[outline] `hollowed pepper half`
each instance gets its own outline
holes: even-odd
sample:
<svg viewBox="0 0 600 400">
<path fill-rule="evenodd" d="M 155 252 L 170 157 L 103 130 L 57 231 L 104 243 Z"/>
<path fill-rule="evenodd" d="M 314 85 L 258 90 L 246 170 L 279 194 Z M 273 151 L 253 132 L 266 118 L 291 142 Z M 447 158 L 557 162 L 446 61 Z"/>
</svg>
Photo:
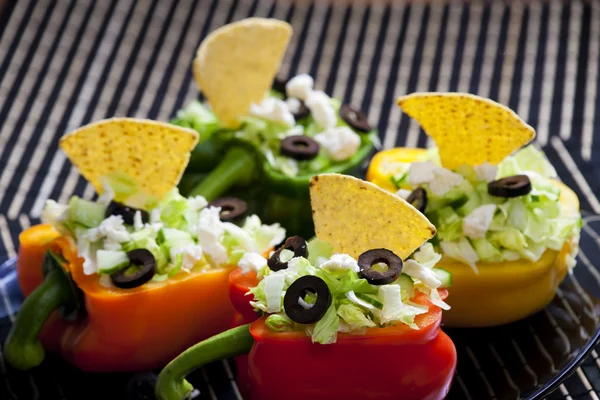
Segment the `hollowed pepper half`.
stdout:
<svg viewBox="0 0 600 400">
<path fill-rule="evenodd" d="M 451 272 L 453 279 L 452 295 L 448 302 L 452 308 L 444 313 L 444 321 L 447 326 L 471 327 L 500 325 L 516 321 L 538 312 L 548 305 L 554 297 L 558 287 L 566 275 L 573 251 L 576 247 L 578 238 L 573 237 L 565 243 L 560 251 L 547 249 L 536 263 L 524 258 L 515 261 L 493 262 L 478 262 L 476 271 L 468 265 L 445 256 L 437 265 Z M 427 150 L 412 148 L 395 148 L 377 153 L 372 160 L 367 173 L 368 180 L 387 190 L 394 192 L 398 189 L 391 179 L 395 170 L 413 162 L 428 160 Z M 579 202 L 575 193 L 561 182 L 554 180 L 553 184 L 560 188 L 559 202 L 567 209 L 573 212 L 579 212 Z"/>
<path fill-rule="evenodd" d="M 384 328 L 369 328 L 364 335 L 340 334 L 336 343 L 328 345 L 315 344 L 302 332 L 273 332 L 266 326 L 264 317 L 252 323 L 236 327 L 191 347 L 167 365 L 157 379 L 156 394 L 159 400 L 182 400 L 192 389 L 184 377 L 195 369 L 219 359 L 248 354 L 249 391 L 250 399 L 270 400 L 281 399 L 298 400 L 310 398 L 315 400 L 392 399 L 402 398 L 407 400 L 442 399 L 447 395 L 456 367 L 456 350 L 451 340 L 440 328 L 442 311 L 423 296 L 417 296 L 414 300 L 417 304 L 429 305 L 429 312 L 416 317 L 415 322 L 420 329 L 414 330 L 401 324 Z M 446 299 L 447 290 L 440 290 L 441 299 Z"/>
<path fill-rule="evenodd" d="M 178 275 L 162 282 L 150 282 L 140 287 L 129 289 L 110 288 L 103 286 L 97 275 L 84 275 L 82 265 L 84 260 L 78 256 L 74 241 L 70 237 L 62 236 L 50 225 L 40 224 L 23 231 L 19 238 L 20 243 L 17 266 L 19 284 L 26 298 L 17 315 L 14 327 L 4 347 L 5 357 L 10 364 L 19 369 L 28 369 L 40 364 L 44 357 L 44 350 L 61 352 L 66 360 L 82 370 L 98 372 L 140 371 L 162 367 L 191 345 L 227 329 L 235 312 L 228 298 L 228 276 L 231 268 L 224 268 Z M 76 309 L 78 294 L 82 300 L 79 317 L 69 320 L 63 318 L 65 311 Z M 52 265 L 44 273 L 42 265 Z"/>
</svg>

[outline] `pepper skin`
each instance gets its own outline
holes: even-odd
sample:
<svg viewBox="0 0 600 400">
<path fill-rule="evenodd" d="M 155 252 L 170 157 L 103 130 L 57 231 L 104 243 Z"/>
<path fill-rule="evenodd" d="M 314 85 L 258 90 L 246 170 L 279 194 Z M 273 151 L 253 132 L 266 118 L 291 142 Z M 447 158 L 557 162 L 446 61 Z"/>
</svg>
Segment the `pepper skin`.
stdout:
<svg viewBox="0 0 600 400">
<path fill-rule="evenodd" d="M 249 296 L 246 295 L 251 287 L 257 286 L 259 282 L 257 278 L 256 272 L 253 271 L 243 274 L 240 268 L 236 268 L 230 273 L 229 280 L 229 294 L 231 302 L 235 309 L 235 313 L 231 325 L 232 328 L 251 323 L 259 318 L 259 314 L 254 310 L 249 301 Z M 238 355 L 234 360 L 236 365 L 236 379 L 237 385 L 243 398 L 247 399 L 250 395 L 250 378 L 248 372 L 248 354 Z"/>
<path fill-rule="evenodd" d="M 415 321 L 420 329 L 414 330 L 401 324 L 384 328 L 368 328 L 365 335 L 338 334 L 337 343 L 326 345 L 315 344 L 302 332 L 273 332 L 265 326 L 265 316 L 251 324 L 247 333 L 248 325 L 239 326 L 196 345 L 187 350 L 169 364 L 159 375 L 156 388 L 156 395 L 159 400 L 182 400 L 192 387 L 183 378 L 194 369 L 221 358 L 236 356 L 249 350 L 250 400 L 276 400 L 284 398 L 288 400 L 348 400 L 371 399 L 441 400 L 447 395 L 453 379 L 457 360 L 456 349 L 449 337 L 440 330 L 442 310 L 430 303 L 424 295 L 414 297 L 414 302 L 429 305 L 429 312 L 418 316 Z M 439 290 L 443 300 L 447 295 L 447 290 Z"/>
<path fill-rule="evenodd" d="M 83 292 L 87 316 L 71 322 L 63 320 L 55 311 L 46 322 L 40 334 L 40 339 L 46 350 L 60 351 L 66 360 L 83 370 L 97 372 L 141 371 L 162 367 L 178 354 L 193 344 L 228 329 L 235 311 L 228 298 L 228 277 L 231 269 L 224 268 L 202 273 L 181 274 L 162 282 L 150 282 L 141 287 L 130 289 L 107 288 L 101 284 L 99 275 L 84 275 L 82 265 L 83 259 L 78 257 L 74 242 L 66 236 L 62 236 L 49 225 L 36 225 L 21 233 L 17 268 L 20 285 L 25 295 L 29 295 L 43 280 L 41 268 L 44 252 L 49 249 L 63 256 L 67 261 L 67 267 L 75 283 Z"/>
<path fill-rule="evenodd" d="M 567 262 L 572 249 L 577 245 L 575 237 L 563 245 L 560 252 L 547 250 L 537 262 L 525 260 L 497 263 L 477 263 L 478 275 L 467 265 L 445 257 L 436 266 L 452 273 L 452 295 L 447 303 L 452 307 L 449 311 L 444 312 L 444 325 L 451 327 L 484 327 L 502 325 L 520 320 L 545 308 L 553 299 L 559 286 L 568 271 Z M 397 190 L 389 178 L 394 172 L 385 167 L 397 163 L 409 163 L 423 160 L 427 153 L 424 149 L 405 148 L 397 148 L 377 153 L 370 164 L 366 179 L 391 192 Z M 579 211 L 579 202 L 575 193 L 561 182 L 553 181 L 561 190 L 560 203 L 573 213 Z"/>
</svg>

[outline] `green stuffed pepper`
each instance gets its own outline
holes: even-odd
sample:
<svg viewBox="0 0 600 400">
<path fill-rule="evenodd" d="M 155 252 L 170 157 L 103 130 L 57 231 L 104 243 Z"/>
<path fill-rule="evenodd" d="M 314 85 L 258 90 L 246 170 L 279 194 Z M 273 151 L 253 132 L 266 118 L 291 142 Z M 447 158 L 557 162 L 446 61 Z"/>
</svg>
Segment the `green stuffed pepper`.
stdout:
<svg viewBox="0 0 600 400">
<path fill-rule="evenodd" d="M 279 68 L 279 62 L 269 76 L 253 76 L 253 67 L 247 53 L 228 55 L 229 61 L 237 66 L 225 84 L 235 81 L 240 97 L 256 85 L 256 79 L 263 79 L 268 86 L 235 116 L 235 123 L 230 122 L 230 109 L 223 111 L 224 89 L 213 89 L 221 71 L 209 68 L 214 59 L 226 56 L 211 53 L 212 46 L 237 29 L 244 29 L 236 39 L 236 47 L 257 46 L 256 42 L 248 43 L 256 30 L 277 27 L 288 29 L 284 22 L 267 19 L 250 18 L 221 28 L 211 34 L 200 46 L 194 65 L 196 79 L 207 101 L 194 100 L 179 111 L 170 123 L 194 129 L 200 134 L 200 142 L 194 150 L 180 185 L 181 193 L 190 196 L 201 195 L 209 201 L 225 196 L 235 196 L 246 201 L 250 210 L 266 221 L 278 221 L 293 235 L 312 236 L 314 231 L 309 202 L 308 182 L 315 174 L 330 173 L 359 174 L 361 166 L 378 142 L 378 135 L 371 127 L 365 115 L 357 108 L 329 96 L 315 87 L 313 78 L 306 74 L 300 74 L 284 82 L 273 77 Z M 284 53 L 287 42 L 278 49 Z"/>
</svg>

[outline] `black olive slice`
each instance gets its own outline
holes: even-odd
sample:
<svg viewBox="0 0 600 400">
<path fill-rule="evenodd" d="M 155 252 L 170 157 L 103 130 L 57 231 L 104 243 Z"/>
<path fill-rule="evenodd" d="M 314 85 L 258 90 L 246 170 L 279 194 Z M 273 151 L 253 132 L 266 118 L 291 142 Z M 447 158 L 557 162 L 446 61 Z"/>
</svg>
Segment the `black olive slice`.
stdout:
<svg viewBox="0 0 600 400">
<path fill-rule="evenodd" d="M 284 309 L 287 316 L 295 322 L 303 324 L 310 324 L 319 321 L 324 315 L 331 304 L 332 298 L 330 291 L 324 280 L 316 276 L 308 275 L 299 278 L 290 285 L 285 294 L 284 299 Z M 299 302 L 309 293 L 317 296 L 315 303 L 309 308 L 307 308 Z"/>
<path fill-rule="evenodd" d="M 273 82 L 272 85 L 272 89 L 277 92 L 283 94 L 285 97 L 286 93 L 286 88 L 287 80 L 279 78 L 276 77 Z"/>
<path fill-rule="evenodd" d="M 339 113 L 343 120 L 349 125 L 356 130 L 363 133 L 369 133 L 372 129 L 368 121 L 366 116 L 358 109 L 348 104 L 343 104 L 340 108 Z"/>
<path fill-rule="evenodd" d="M 233 222 L 238 220 L 246 214 L 248 210 L 248 205 L 244 200 L 234 197 L 222 197 L 214 200 L 207 205 L 221 208 L 220 215 L 220 219 L 223 221 Z"/>
<path fill-rule="evenodd" d="M 426 190 L 422 188 L 417 188 L 407 197 L 406 201 L 422 213 L 424 213 L 426 209 L 428 201 L 427 194 Z"/>
<path fill-rule="evenodd" d="M 155 400 L 155 388 L 157 379 L 157 375 L 151 372 L 135 373 L 128 381 L 126 391 L 128 400 Z"/>
<path fill-rule="evenodd" d="M 287 137 L 281 141 L 281 145 L 280 150 L 282 154 L 297 160 L 312 160 L 318 155 L 320 147 L 318 143 L 313 139 L 304 135 L 293 135 Z"/>
<path fill-rule="evenodd" d="M 129 260 L 132 265 L 117 272 L 110 275 L 112 281 L 117 287 L 126 289 L 138 287 L 149 281 L 154 275 L 156 271 L 156 261 L 152 253 L 148 249 L 138 248 L 127 253 Z"/>
<path fill-rule="evenodd" d="M 111 201 L 111 203 L 107 207 L 105 211 L 105 218 L 106 218 L 112 215 L 118 215 L 122 216 L 124 223 L 128 225 L 134 225 L 134 218 L 136 211 L 141 211 L 142 222 L 147 223 L 149 219 L 149 215 L 146 211 L 127 206 L 121 203 L 115 201 Z"/>
<path fill-rule="evenodd" d="M 308 257 L 308 248 L 305 239 L 299 236 L 294 236 L 289 238 L 285 241 L 284 245 L 280 247 L 277 251 L 275 251 L 267 261 L 267 264 L 272 271 L 277 271 L 288 268 L 288 262 L 282 262 L 280 258 L 282 250 L 290 250 L 294 252 L 294 257 Z"/>
<path fill-rule="evenodd" d="M 358 259 L 358 265 L 360 269 L 359 276 L 366 279 L 370 284 L 377 285 L 383 285 L 388 284 L 396 280 L 399 276 L 402 270 L 403 263 L 401 258 L 391 251 L 386 249 L 372 249 L 361 254 Z M 381 263 L 387 267 L 384 272 L 372 268 Z"/>
<path fill-rule="evenodd" d="M 527 175 L 514 175 L 488 183 L 488 193 L 493 196 L 508 198 L 517 197 L 526 195 L 531 192 L 532 188 L 530 180 Z"/>
</svg>

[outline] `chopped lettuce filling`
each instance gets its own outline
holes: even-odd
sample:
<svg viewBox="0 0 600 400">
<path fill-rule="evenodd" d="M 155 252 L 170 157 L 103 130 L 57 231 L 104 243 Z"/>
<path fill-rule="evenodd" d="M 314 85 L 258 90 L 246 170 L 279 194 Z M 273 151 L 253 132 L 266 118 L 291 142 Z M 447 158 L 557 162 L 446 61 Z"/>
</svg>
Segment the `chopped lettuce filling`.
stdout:
<svg viewBox="0 0 600 400">
<path fill-rule="evenodd" d="M 339 115 L 340 101 L 330 97 L 325 92 L 314 89 L 314 80 L 309 75 L 301 74 L 289 80 L 286 86 L 286 98 L 280 93 L 271 90 L 260 103 L 251 105 L 248 115 L 242 118 L 241 127 L 233 131 L 225 129 L 208 107 L 195 100 L 178 112 L 172 123 L 199 131 L 201 142 L 216 133 L 229 134 L 236 138 L 250 143 L 262 153 L 266 162 L 275 170 L 289 177 L 310 175 L 351 159 L 364 144 L 370 143 L 376 147 L 380 147 L 379 137 L 374 133 L 365 135 L 356 133 Z M 299 161 L 282 154 L 280 150 L 281 140 L 292 135 L 306 135 L 316 140 L 320 146 L 319 154 L 313 160 Z M 310 115 L 300 118 L 295 118 L 302 105 L 301 101 L 309 109 Z"/>
<path fill-rule="evenodd" d="M 566 208 L 559 202 L 560 189 L 551 182 L 558 174 L 542 152 L 530 144 L 497 165 L 485 164 L 473 167 L 464 165 L 453 171 L 442 168 L 435 153 L 430 150 L 428 159 L 412 163 L 402 178 L 392 180 L 400 191 L 422 187 L 427 191 L 428 205 L 425 214 L 437 228 L 437 234 L 434 241 L 444 255 L 469 265 L 477 272 L 477 262 L 499 262 L 526 259 L 536 263 L 548 249 L 559 251 L 570 238 L 578 236 L 581 223 L 581 215 Z M 532 189 L 528 195 L 512 198 L 495 197 L 488 194 L 488 182 L 505 177 L 524 174 L 530 178 Z"/>
<path fill-rule="evenodd" d="M 285 230 L 278 224 L 264 225 L 257 215 L 248 216 L 241 226 L 220 220 L 220 207 L 208 207 L 207 200 L 200 196 L 188 198 L 181 196 L 176 187 L 152 208 L 148 209 L 149 221 L 144 222 L 140 211 L 135 212 L 132 225 L 126 223 L 121 215 L 104 216 L 109 200 L 100 197 L 95 203 L 74 196 L 66 206 L 49 199 L 42 214 L 42 221 L 52 225 L 61 233 L 72 236 L 76 242 L 79 255 L 84 259 L 83 268 L 85 274 L 107 275 L 125 267 L 116 262 L 120 259 L 113 255 L 143 247 L 153 254 L 157 263 L 157 282 L 182 273 L 189 273 L 194 269 L 201 270 L 237 264 L 242 258 L 248 269 L 258 270 L 266 265 L 266 259 L 262 256 L 285 238 Z M 121 176 L 114 187 L 112 183 L 104 193 L 124 193 L 130 196 L 137 196 L 136 192 L 123 189 L 129 181 Z M 106 181 L 115 183 L 114 178 Z M 106 260 L 107 254 L 112 258 Z"/>
<path fill-rule="evenodd" d="M 404 263 L 405 267 L 400 277 L 392 283 L 380 286 L 372 285 L 359 276 L 357 261 L 348 255 L 332 253 L 331 246 L 317 239 L 309 241 L 309 259 L 301 257 L 292 257 L 288 262 L 288 268 L 277 271 L 270 270 L 264 258 L 259 258 L 254 255 L 247 255 L 239 262 L 243 273 L 254 270 L 260 278 L 258 285 L 250 289 L 249 293 L 252 297 L 251 305 L 257 310 L 269 314 L 266 320 L 267 327 L 274 331 L 304 331 L 314 343 L 327 344 L 336 342 L 338 332 L 357 334 L 363 334 L 367 328 L 382 327 L 404 323 L 413 329 L 419 329 L 415 321 L 416 316 L 428 312 L 428 307 L 411 301 L 417 291 L 426 296 L 439 307 L 449 309 L 448 305 L 440 298 L 438 288 L 442 287 L 434 265 L 443 257 L 427 242 Z M 300 324 L 293 321 L 285 314 L 283 300 L 290 285 L 299 278 L 308 275 L 319 276 L 327 285 L 332 297 L 332 302 L 321 319 L 314 324 Z M 308 296 L 297 300 L 304 308 L 309 309 L 314 305 L 315 298 Z"/>
</svg>

